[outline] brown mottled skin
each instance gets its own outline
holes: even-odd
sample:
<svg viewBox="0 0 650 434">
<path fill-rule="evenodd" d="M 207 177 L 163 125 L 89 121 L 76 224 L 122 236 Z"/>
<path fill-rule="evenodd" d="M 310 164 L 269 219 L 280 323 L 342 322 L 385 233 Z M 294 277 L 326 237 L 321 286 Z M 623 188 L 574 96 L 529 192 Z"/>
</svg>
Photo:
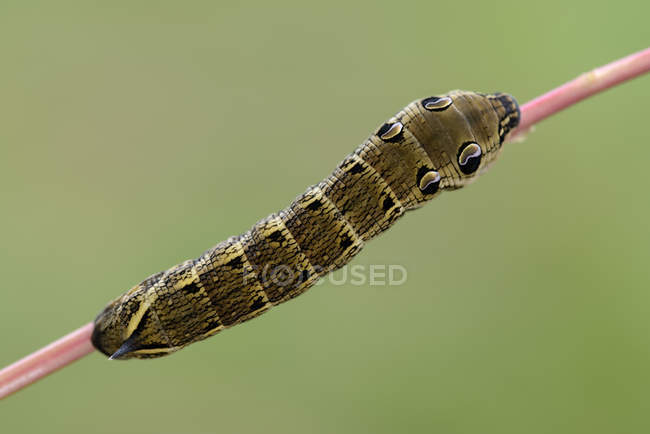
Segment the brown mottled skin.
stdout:
<svg viewBox="0 0 650 434">
<path fill-rule="evenodd" d="M 414 101 L 390 119 L 352 153 L 345 158 L 325 180 L 309 188 L 285 209 L 262 220 L 243 235 L 230 238 L 193 259 L 150 277 L 110 303 L 96 318 L 92 342 L 101 352 L 118 359 L 155 357 L 168 354 L 229 327 L 257 316 L 273 306 L 302 294 L 323 275 L 345 265 L 360 251 L 365 242 L 389 228 L 405 212 L 419 207 L 445 190 L 457 189 L 471 182 L 495 160 L 509 131 L 517 126 L 520 114 L 516 101 L 509 95 L 453 91 L 447 95 Z"/>
</svg>

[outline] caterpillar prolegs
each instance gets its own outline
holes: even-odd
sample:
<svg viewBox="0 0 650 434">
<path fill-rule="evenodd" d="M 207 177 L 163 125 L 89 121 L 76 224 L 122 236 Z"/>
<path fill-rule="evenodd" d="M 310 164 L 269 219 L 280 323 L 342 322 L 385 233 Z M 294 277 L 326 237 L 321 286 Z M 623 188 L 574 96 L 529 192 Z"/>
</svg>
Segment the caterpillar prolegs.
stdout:
<svg viewBox="0 0 650 434">
<path fill-rule="evenodd" d="M 262 220 L 241 236 L 232 237 L 205 252 L 201 256 L 149 277 L 109 304 L 96 318 L 92 341 L 96 348 L 113 358 L 146 358 L 166 355 L 227 328 L 262 314 L 271 307 L 303 293 L 322 276 L 347 264 L 366 242 L 389 228 L 405 212 L 419 207 L 445 190 L 457 189 L 470 182 L 493 162 L 498 155 L 507 134 L 518 124 L 520 116 L 517 102 L 508 94 L 483 94 L 454 90 L 445 96 L 430 97 L 414 101 L 390 119 L 352 153 L 345 158 L 325 180 L 309 188 L 286 208 Z"/>
</svg>

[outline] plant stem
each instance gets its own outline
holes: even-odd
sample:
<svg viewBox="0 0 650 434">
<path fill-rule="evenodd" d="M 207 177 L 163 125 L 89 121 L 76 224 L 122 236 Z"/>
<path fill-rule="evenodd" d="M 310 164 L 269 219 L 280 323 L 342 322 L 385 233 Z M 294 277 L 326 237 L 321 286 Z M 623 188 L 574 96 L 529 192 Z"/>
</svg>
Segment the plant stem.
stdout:
<svg viewBox="0 0 650 434">
<path fill-rule="evenodd" d="M 512 140 L 519 135 L 524 134 L 535 124 L 554 114 L 595 94 L 650 71 L 650 48 L 643 50 L 590 71 L 528 102 L 521 106 L 521 120 L 520 124 L 511 135 Z"/>
<path fill-rule="evenodd" d="M 583 74 L 575 79 L 521 106 L 521 122 L 517 129 L 511 134 L 512 138 L 524 134 L 536 123 L 590 96 L 650 71 L 650 48 L 648 48 Z M 93 322 L 84 326 L 0 371 L 0 399 L 5 397 L 21 389 L 47 375 L 94 351 L 90 338 L 93 328 Z"/>
<path fill-rule="evenodd" d="M 93 328 L 93 323 L 89 323 L 54 342 L 6 367 L 0 371 L 0 399 L 5 397 L 23 388 L 49 374 L 94 351 L 90 338 Z"/>
</svg>

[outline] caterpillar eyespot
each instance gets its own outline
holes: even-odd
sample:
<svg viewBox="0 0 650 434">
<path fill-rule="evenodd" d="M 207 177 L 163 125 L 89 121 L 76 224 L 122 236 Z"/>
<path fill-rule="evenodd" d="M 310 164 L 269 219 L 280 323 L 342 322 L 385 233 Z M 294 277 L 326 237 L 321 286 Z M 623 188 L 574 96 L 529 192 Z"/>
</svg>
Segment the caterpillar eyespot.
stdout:
<svg viewBox="0 0 650 434">
<path fill-rule="evenodd" d="M 424 193 L 430 195 L 434 194 L 438 191 L 441 178 L 439 172 L 424 167 L 419 170 L 418 175 L 418 185 L 420 190 Z"/>
<path fill-rule="evenodd" d="M 261 220 L 245 233 L 221 242 L 198 257 L 151 276 L 107 305 L 95 320 L 92 342 L 104 354 L 118 359 L 159 357 L 176 351 L 234 325 L 258 316 L 270 308 L 303 293 L 325 274 L 343 266 L 362 249 L 366 242 L 388 229 L 407 211 L 418 208 L 441 192 L 461 188 L 478 175 L 479 165 L 489 163 L 499 156 L 504 138 L 518 124 L 520 115 L 516 100 L 507 94 L 481 94 L 463 91 L 455 91 L 443 96 L 426 98 L 414 101 L 400 111 L 343 160 L 325 180 L 309 188 L 286 208 Z M 453 104 L 455 110 L 445 110 Z"/>
<path fill-rule="evenodd" d="M 377 133 L 380 138 L 385 141 L 394 141 L 398 138 L 401 133 L 404 125 L 400 122 L 396 122 L 392 124 L 387 123 L 382 126 Z"/>
<path fill-rule="evenodd" d="M 473 142 L 467 142 L 462 145 L 458 152 L 458 161 L 461 171 L 465 174 L 470 174 L 475 172 L 478 168 L 480 164 L 481 160 L 482 152 L 480 147 L 477 143 Z"/>
<path fill-rule="evenodd" d="M 422 104 L 425 109 L 431 111 L 441 111 L 449 107 L 454 101 L 449 97 L 430 97 L 423 100 Z"/>
</svg>

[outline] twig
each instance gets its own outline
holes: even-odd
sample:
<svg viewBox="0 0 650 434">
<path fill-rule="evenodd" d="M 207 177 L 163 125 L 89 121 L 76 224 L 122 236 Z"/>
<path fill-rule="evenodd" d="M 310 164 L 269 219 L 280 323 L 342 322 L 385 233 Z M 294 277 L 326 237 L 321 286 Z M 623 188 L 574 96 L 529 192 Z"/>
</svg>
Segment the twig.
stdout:
<svg viewBox="0 0 650 434">
<path fill-rule="evenodd" d="M 535 124 L 556 113 L 597 93 L 650 71 L 650 48 L 643 50 L 590 71 L 581 75 L 575 79 L 548 92 L 528 102 L 521 106 L 521 121 L 519 125 L 511 134 L 511 139 L 516 139 L 518 135 L 524 134 Z"/>
<path fill-rule="evenodd" d="M 648 48 L 584 74 L 573 80 L 521 106 L 521 121 L 519 126 L 510 136 L 514 138 L 527 132 L 531 126 L 552 115 L 590 96 L 650 71 L 650 48 Z M 93 328 L 93 323 L 89 323 L 38 351 L 16 362 L 0 371 L 0 399 L 5 397 L 21 389 L 47 375 L 94 351 L 90 338 Z"/>
<path fill-rule="evenodd" d="M 23 388 L 45 376 L 94 351 L 90 339 L 93 329 L 93 323 L 89 323 L 82 327 L 39 350 L 0 370 L 0 399 L 5 397 Z"/>
</svg>

